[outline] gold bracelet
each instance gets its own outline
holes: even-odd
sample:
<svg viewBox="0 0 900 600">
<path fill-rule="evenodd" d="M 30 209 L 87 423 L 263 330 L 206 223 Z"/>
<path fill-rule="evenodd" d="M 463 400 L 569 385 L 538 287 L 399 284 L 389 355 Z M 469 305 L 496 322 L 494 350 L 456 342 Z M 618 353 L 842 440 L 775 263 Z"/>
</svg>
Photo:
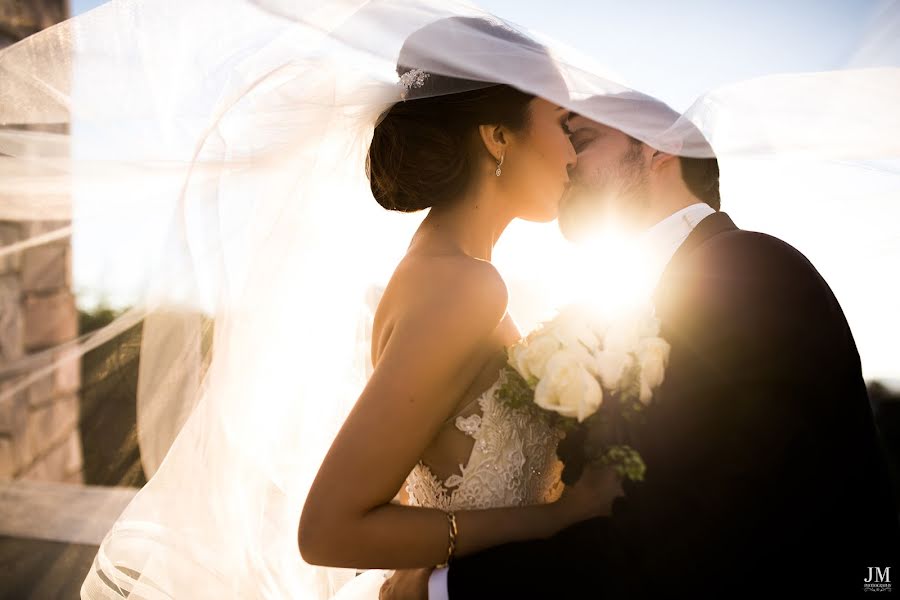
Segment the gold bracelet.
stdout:
<svg viewBox="0 0 900 600">
<path fill-rule="evenodd" d="M 447 511 L 446 515 L 447 515 L 449 527 L 449 541 L 447 558 L 444 563 L 435 566 L 438 568 L 443 568 L 448 566 L 454 554 L 456 545 L 456 540 L 458 531 L 456 519 L 455 515 L 453 511 Z"/>
</svg>

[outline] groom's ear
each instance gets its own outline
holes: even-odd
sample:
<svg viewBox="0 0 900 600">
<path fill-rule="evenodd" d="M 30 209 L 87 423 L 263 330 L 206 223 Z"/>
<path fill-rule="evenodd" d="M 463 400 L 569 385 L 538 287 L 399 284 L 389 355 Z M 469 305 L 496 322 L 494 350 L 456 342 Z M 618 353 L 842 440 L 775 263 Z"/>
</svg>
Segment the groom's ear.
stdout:
<svg viewBox="0 0 900 600">
<path fill-rule="evenodd" d="M 663 168 L 668 167 L 676 163 L 676 155 L 653 149 L 650 159 L 650 169 L 658 171 Z"/>
<path fill-rule="evenodd" d="M 478 130 L 479 135 L 482 142 L 495 161 L 499 161 L 506 153 L 508 140 L 504 128 L 500 125 L 479 125 Z"/>
</svg>

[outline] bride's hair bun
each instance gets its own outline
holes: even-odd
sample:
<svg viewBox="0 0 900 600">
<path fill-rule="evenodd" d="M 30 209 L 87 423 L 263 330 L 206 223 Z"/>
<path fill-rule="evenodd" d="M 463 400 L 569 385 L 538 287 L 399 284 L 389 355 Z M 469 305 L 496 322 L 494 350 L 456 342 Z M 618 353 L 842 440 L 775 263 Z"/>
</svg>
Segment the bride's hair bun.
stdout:
<svg viewBox="0 0 900 600">
<path fill-rule="evenodd" d="M 477 127 L 482 124 L 501 124 L 518 131 L 528 125 L 529 105 L 534 96 L 505 84 L 493 84 L 439 74 L 435 70 L 450 70 L 441 60 L 441 54 L 458 45 L 462 31 L 469 43 L 495 44 L 505 41 L 532 49 L 529 65 L 537 69 L 541 55 L 546 58 L 545 66 L 555 69 L 549 55 L 543 47 L 498 21 L 464 17 L 454 17 L 435 22 L 413 33 L 405 42 L 398 61 L 397 74 L 410 82 L 405 99 L 393 105 L 375 128 L 366 163 L 366 170 L 373 196 L 386 209 L 404 212 L 414 212 L 449 202 L 463 194 L 470 183 L 481 152 L 485 152 L 477 134 Z"/>
<path fill-rule="evenodd" d="M 386 209 L 412 213 L 450 201 L 464 193 L 471 180 L 480 149 L 477 126 L 484 123 L 503 124 L 515 130 L 526 126 L 528 119 L 528 103 L 534 97 L 504 84 L 450 95 L 434 96 L 395 104 L 375 129 L 367 160 L 367 171 L 373 196 Z"/>
</svg>

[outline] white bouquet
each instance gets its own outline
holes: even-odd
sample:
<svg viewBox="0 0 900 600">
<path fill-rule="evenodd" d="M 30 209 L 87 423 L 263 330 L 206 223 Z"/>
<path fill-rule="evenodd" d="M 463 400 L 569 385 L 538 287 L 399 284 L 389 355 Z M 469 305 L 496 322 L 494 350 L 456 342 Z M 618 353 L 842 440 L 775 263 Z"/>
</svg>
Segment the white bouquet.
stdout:
<svg viewBox="0 0 900 600">
<path fill-rule="evenodd" d="M 508 349 L 507 380 L 500 390 L 500 400 L 514 406 L 535 406 L 551 421 L 569 430 L 564 460 L 571 480 L 572 470 L 579 473 L 585 459 L 615 465 L 621 475 L 635 481 L 643 479 L 645 467 L 640 455 L 627 444 L 627 423 L 640 423 L 643 409 L 653 400 L 654 392 L 663 381 L 670 345 L 659 336 L 659 323 L 650 306 L 641 306 L 615 319 L 607 319 L 585 306 L 566 307 L 553 319 L 545 323 Z M 586 436 L 588 425 L 592 431 Z"/>
</svg>

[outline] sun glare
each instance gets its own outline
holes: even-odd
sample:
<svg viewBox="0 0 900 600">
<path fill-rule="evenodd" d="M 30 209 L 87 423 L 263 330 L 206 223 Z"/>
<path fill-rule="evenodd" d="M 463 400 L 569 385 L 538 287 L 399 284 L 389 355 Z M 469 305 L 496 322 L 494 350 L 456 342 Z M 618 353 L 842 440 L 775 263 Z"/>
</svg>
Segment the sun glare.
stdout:
<svg viewBox="0 0 900 600">
<path fill-rule="evenodd" d="M 569 297 L 565 303 L 576 302 L 594 306 L 606 316 L 619 315 L 638 304 L 642 304 L 649 300 L 653 282 L 647 258 L 637 241 L 609 228 L 574 249 L 575 260 L 572 264 L 575 272 L 565 275 L 570 285 L 566 292 Z"/>
<path fill-rule="evenodd" d="M 615 318 L 648 301 L 655 282 L 654 265 L 636 237 L 628 235 L 612 225 L 578 244 L 566 241 L 555 224 L 540 224 L 513 222 L 498 246 L 494 261 L 506 280 L 510 291 L 510 312 L 520 330 L 525 333 L 554 316 L 561 308 L 575 303 L 593 306 L 605 316 Z"/>
</svg>

